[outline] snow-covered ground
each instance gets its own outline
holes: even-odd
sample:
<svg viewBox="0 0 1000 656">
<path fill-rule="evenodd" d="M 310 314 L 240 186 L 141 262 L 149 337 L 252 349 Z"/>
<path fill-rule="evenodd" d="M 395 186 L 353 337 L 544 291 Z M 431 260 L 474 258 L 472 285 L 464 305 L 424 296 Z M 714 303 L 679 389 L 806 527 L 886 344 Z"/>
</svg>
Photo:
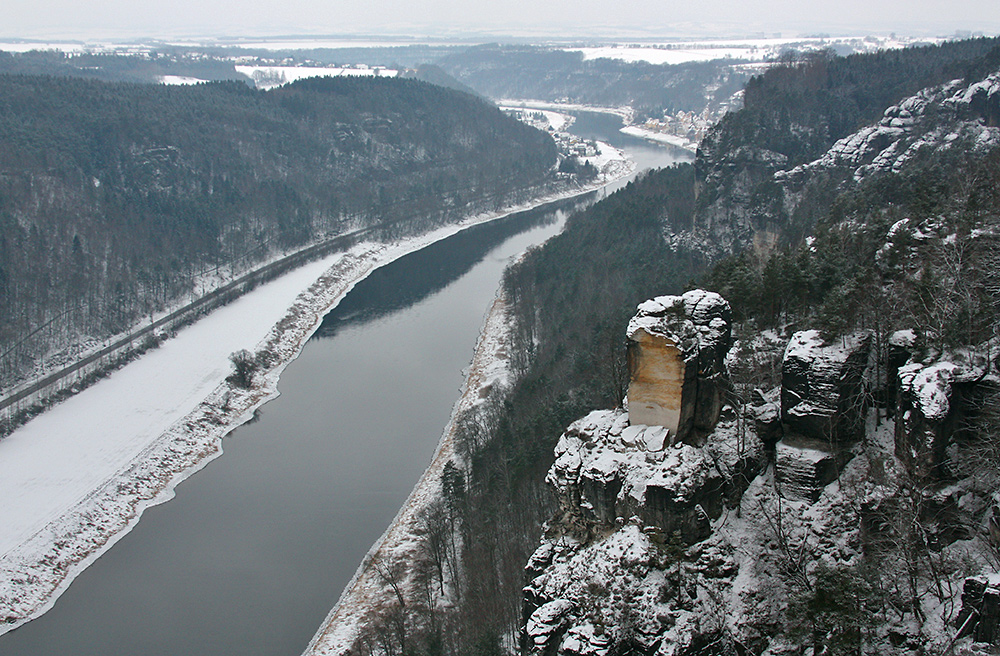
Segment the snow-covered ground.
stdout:
<svg viewBox="0 0 1000 656">
<path fill-rule="evenodd" d="M 638 125 L 631 125 L 634 116 L 632 108 L 627 106 L 617 107 L 598 106 L 572 103 L 561 103 L 535 100 L 501 99 L 496 102 L 503 110 L 528 110 L 541 112 L 557 132 L 565 129 L 575 117 L 565 113 L 579 111 L 612 114 L 621 117 L 625 125 L 619 130 L 624 133 L 651 141 L 662 143 L 692 151 L 697 151 L 697 143 L 681 136 L 650 130 Z"/>
<path fill-rule="evenodd" d="M 645 129 L 639 126 L 632 125 L 623 127 L 620 131 L 627 134 L 652 141 L 662 143 L 681 148 L 694 152 L 697 151 L 698 144 L 680 136 L 661 132 L 657 132 Z"/>
<path fill-rule="evenodd" d="M 88 50 L 88 46 L 83 43 L 79 42 L 45 41 L 2 41 L 0 44 L 0 50 L 7 52 L 16 52 L 20 53 L 32 51 L 39 51 L 82 52 Z"/>
<path fill-rule="evenodd" d="M 670 47 L 606 46 L 608 47 L 580 48 L 585 60 L 602 58 L 619 60 L 632 63 L 641 61 L 659 65 L 665 64 L 674 65 L 682 63 L 720 59 L 758 60 L 762 57 L 756 49 L 733 47 L 726 48 L 718 47 L 688 48 Z"/>
<path fill-rule="evenodd" d="M 562 103 L 528 99 L 499 99 L 495 101 L 500 107 L 523 109 L 546 110 L 558 112 L 566 112 L 579 111 L 614 114 L 620 116 L 627 122 L 632 118 L 634 112 L 630 106 L 612 107 L 571 103 Z"/>
<path fill-rule="evenodd" d="M 302 267 L 260 287 L 183 330 L 160 347 L 24 425 L 0 443 L 0 635 L 45 612 L 69 582 L 136 523 L 144 508 L 170 499 L 174 486 L 221 453 L 223 435 L 251 418 L 255 409 L 277 394 L 277 378 L 318 326 L 323 315 L 373 269 L 473 225 L 608 183 L 612 176 L 578 192 L 559 194 L 496 213 L 473 216 L 460 223 L 392 245 L 365 243 Z M 253 390 L 230 389 L 224 380 L 230 371 L 228 354 L 243 348 L 277 354 L 277 362 L 259 376 Z M 619 177 L 635 169 L 623 164 L 605 167 Z"/>
<path fill-rule="evenodd" d="M 161 76 L 159 81 L 163 84 L 168 85 L 191 85 L 207 81 L 199 78 L 183 76 L 166 75 Z"/>
<path fill-rule="evenodd" d="M 277 66 L 236 65 L 236 71 L 252 79 L 257 87 L 265 89 L 271 88 L 302 79 L 316 77 L 370 77 L 374 76 L 395 77 L 399 74 L 397 70 L 380 67 L 311 67 Z"/>
<path fill-rule="evenodd" d="M 564 113 L 546 110 L 540 110 L 554 131 L 563 131 L 573 122 L 574 117 Z"/>
<path fill-rule="evenodd" d="M 216 41 L 207 41 L 202 39 L 182 40 L 173 40 L 171 45 L 194 47 L 206 45 L 227 46 L 251 49 L 276 50 L 349 49 L 372 48 L 390 48 L 423 45 L 440 46 L 469 45 L 465 42 L 456 40 L 418 39 L 383 39 L 321 38 L 303 37 L 301 38 L 266 38 L 243 40 L 245 39 L 220 39 Z"/>
<path fill-rule="evenodd" d="M 750 39 L 735 39 L 696 41 L 671 41 L 653 44 L 618 44 L 589 47 L 566 47 L 567 51 L 581 52 L 586 60 L 602 58 L 633 62 L 641 61 L 659 65 L 666 64 L 670 65 L 724 59 L 740 60 L 746 62 L 761 62 L 773 59 L 786 50 L 811 51 L 829 48 L 846 49 L 855 52 L 866 52 L 882 49 L 893 49 L 905 47 L 914 43 L 914 39 L 893 37 L 850 36 L 846 37 L 815 37 L 807 38 L 781 37 Z M 932 39 L 935 44 L 943 39 Z"/>
</svg>

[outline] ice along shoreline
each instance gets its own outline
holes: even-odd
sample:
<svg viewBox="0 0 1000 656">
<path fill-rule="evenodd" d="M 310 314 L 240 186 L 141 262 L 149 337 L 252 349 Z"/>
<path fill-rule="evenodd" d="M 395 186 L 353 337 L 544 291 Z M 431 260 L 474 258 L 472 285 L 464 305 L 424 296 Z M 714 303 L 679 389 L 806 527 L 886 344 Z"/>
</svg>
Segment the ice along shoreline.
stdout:
<svg viewBox="0 0 1000 656">
<path fill-rule="evenodd" d="M 38 517 L 3 517 L 7 539 L 0 538 L 0 636 L 47 611 L 74 579 L 136 524 L 145 508 L 170 500 L 177 485 L 222 453 L 222 437 L 251 418 L 255 410 L 277 395 L 277 382 L 282 370 L 298 355 L 327 312 L 374 269 L 472 226 L 593 191 L 631 173 L 635 166 L 608 145 L 608 152 L 614 151 L 599 182 L 565 193 L 555 194 L 495 213 L 480 215 L 397 244 L 363 243 L 295 271 L 257 290 L 262 291 L 293 276 L 305 281 L 296 290 L 309 286 L 270 317 L 280 317 L 261 338 L 246 345 L 275 354 L 273 365 L 259 376 L 257 385 L 251 390 L 230 389 L 223 380 L 229 368 L 224 356 L 233 349 L 227 346 L 219 358 L 223 367 L 213 372 L 192 397 L 177 401 L 188 404 L 160 418 L 164 429 L 141 435 L 124 444 L 111 443 L 116 457 L 102 464 L 107 470 L 97 485 L 74 480 L 76 498 L 69 503 L 65 497 L 51 498 L 51 489 L 9 477 L 0 477 L 0 493 L 7 488 L 23 488 L 8 498 L 3 514 L 21 504 Z M 0 464 L 18 470 L 18 461 L 47 466 L 49 448 L 38 435 L 26 435 L 40 420 L 73 433 L 77 423 L 71 416 L 90 406 L 94 393 L 107 394 L 117 386 L 137 384 L 126 374 L 165 349 L 161 347 L 75 397 L 78 401 L 59 406 L 19 429 L 0 444 Z M 71 454 L 47 472 L 48 479 L 61 480 L 59 468 L 80 468 Z M 189 331 L 224 311 L 226 307 L 183 331 L 171 342 L 175 350 L 182 347 Z M 105 443 L 96 444 L 75 435 L 69 442 L 86 445 L 86 451 L 104 450 Z M 233 305 L 253 303 L 255 291 Z"/>
</svg>

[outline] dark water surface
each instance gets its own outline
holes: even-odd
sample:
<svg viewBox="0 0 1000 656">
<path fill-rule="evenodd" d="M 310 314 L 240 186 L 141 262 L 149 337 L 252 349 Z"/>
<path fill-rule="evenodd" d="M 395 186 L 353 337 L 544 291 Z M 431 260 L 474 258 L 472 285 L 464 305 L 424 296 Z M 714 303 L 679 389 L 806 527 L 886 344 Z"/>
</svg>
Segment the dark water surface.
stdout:
<svg viewBox="0 0 1000 656">
<path fill-rule="evenodd" d="M 510 258 L 556 233 L 574 202 L 518 215 L 466 231 L 379 269 L 355 288 L 324 320 L 322 327 L 280 377 L 280 397 L 263 406 L 256 421 L 237 429 L 224 439 L 224 454 L 178 486 L 173 501 L 146 510 L 138 525 L 77 578 L 47 614 L 0 638 L 0 655 L 297 655 L 302 652 L 374 541 L 383 532 L 429 462 L 458 395 L 484 317 Z M 616 133 L 616 117 L 586 114 L 573 126 L 632 151 L 643 166 L 669 164 L 684 156 Z"/>
</svg>

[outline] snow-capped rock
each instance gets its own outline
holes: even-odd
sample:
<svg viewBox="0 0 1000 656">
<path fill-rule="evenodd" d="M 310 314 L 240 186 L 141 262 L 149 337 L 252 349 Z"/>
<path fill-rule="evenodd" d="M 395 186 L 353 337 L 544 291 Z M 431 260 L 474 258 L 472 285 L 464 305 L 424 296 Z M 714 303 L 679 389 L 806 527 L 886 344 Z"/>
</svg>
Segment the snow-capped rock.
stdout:
<svg viewBox="0 0 1000 656">
<path fill-rule="evenodd" d="M 547 482 L 554 486 L 563 512 L 576 518 L 581 526 L 612 526 L 633 516 L 668 532 L 680 531 L 689 542 L 707 535 L 709 518 L 718 516 L 722 509 L 723 478 L 707 450 L 680 443 L 664 448 L 665 429 L 655 426 L 626 426 L 621 411 L 596 411 L 573 423 L 561 437 L 556 448 L 557 457 L 547 476 Z"/>
<path fill-rule="evenodd" d="M 861 437 L 865 407 L 864 378 L 870 355 L 871 333 L 859 332 L 827 343 L 818 330 L 795 332 L 788 345 L 783 358 L 781 404 L 783 422 L 790 431 L 804 437 L 829 442 L 855 441 Z"/>
<path fill-rule="evenodd" d="M 549 646 L 559 635 L 566 623 L 566 616 L 573 607 L 573 603 L 565 599 L 557 599 L 540 606 L 529 618 L 526 625 L 526 632 L 531 644 L 531 653 L 546 653 Z"/>
<path fill-rule="evenodd" d="M 961 422 L 963 411 L 961 396 L 955 389 L 973 385 L 986 374 L 989 366 L 987 359 L 974 353 L 951 353 L 948 359 L 928 363 L 912 362 L 898 369 L 898 387 L 896 433 L 896 454 L 907 466 L 911 474 L 919 478 L 941 478 L 947 474 L 944 470 L 947 460 L 946 450 L 953 434 Z"/>
</svg>

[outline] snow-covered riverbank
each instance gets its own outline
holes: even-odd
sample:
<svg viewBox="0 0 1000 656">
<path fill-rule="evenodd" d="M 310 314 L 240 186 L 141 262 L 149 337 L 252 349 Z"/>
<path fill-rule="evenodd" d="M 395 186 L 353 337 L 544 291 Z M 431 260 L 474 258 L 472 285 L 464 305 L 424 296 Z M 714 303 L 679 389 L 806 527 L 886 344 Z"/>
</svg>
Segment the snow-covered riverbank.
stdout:
<svg viewBox="0 0 1000 656">
<path fill-rule="evenodd" d="M 265 285 L 180 332 L 176 338 L 25 425 L 0 442 L 0 616 L 0 635 L 47 610 L 70 582 L 137 522 L 144 508 L 170 499 L 175 486 L 222 452 L 222 436 L 252 417 L 255 409 L 277 394 L 276 383 L 283 368 L 295 358 L 327 312 L 359 281 L 376 268 L 465 228 L 528 207 L 515 207 L 500 213 L 476 216 L 420 237 L 391 245 L 365 243 L 305 266 Z M 278 356 L 250 390 L 230 390 L 224 380 L 229 371 L 228 354 L 242 347 Z M 533 201 L 531 207 L 574 194 L 568 193 Z M 629 166 L 609 167 L 617 178 L 629 172 Z"/>
<path fill-rule="evenodd" d="M 431 462 L 391 524 L 370 550 L 308 647 L 304 656 L 338 656 L 349 653 L 365 627 L 370 625 L 373 618 L 393 600 L 393 592 L 375 568 L 374 563 L 412 563 L 418 561 L 424 548 L 421 538 L 420 512 L 440 497 L 442 476 L 446 463 L 456 458 L 455 439 L 457 419 L 463 412 L 483 402 L 492 388 L 500 388 L 508 385 L 510 372 L 506 346 L 509 322 L 506 302 L 498 296 L 488 313 L 478 340 L 462 393 L 454 408 Z M 401 572 L 400 586 L 408 589 L 411 572 Z M 405 593 L 408 597 L 412 591 L 407 589 Z"/>
<path fill-rule="evenodd" d="M 640 126 L 632 125 L 628 125 L 620 129 L 622 133 L 641 138 L 654 142 L 661 143 L 687 150 L 693 153 L 697 151 L 698 146 L 698 142 L 676 135 L 663 132 L 658 132 L 646 129 Z"/>
<path fill-rule="evenodd" d="M 547 110 L 558 112 L 572 112 L 577 111 L 612 114 L 621 117 L 626 124 L 630 123 L 633 116 L 633 109 L 629 106 L 612 107 L 571 103 L 556 102 L 526 99 L 496 99 L 498 106 L 509 108 Z"/>
</svg>

